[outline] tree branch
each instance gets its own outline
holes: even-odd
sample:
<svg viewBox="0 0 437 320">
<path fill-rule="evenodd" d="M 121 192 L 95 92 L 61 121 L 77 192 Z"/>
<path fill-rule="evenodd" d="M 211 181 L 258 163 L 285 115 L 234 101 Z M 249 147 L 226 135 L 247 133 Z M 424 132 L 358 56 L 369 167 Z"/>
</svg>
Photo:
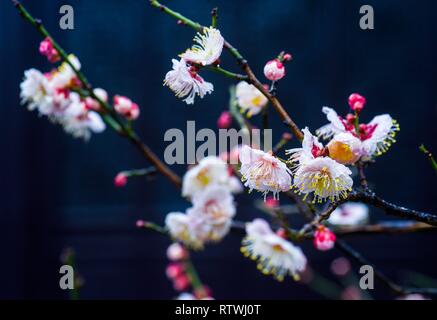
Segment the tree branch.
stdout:
<svg viewBox="0 0 437 320">
<path fill-rule="evenodd" d="M 277 98 L 270 93 L 257 78 L 250 67 L 247 61 L 234 46 L 232 46 L 229 42 L 225 41 L 224 46 L 237 61 L 247 77 L 246 81 L 252 84 L 260 91 L 261 91 L 270 102 L 284 123 L 300 141 L 303 139 L 303 135 L 299 128 L 283 107 Z M 182 21 L 184 25 L 186 25 L 198 31 L 203 31 L 204 26 L 187 18 L 181 14 L 172 10 L 171 9 L 155 0 L 149 0 L 151 5 L 156 8 L 178 20 Z"/>
<path fill-rule="evenodd" d="M 437 226 L 437 215 L 429 213 L 406 208 L 391 203 L 377 196 L 373 191 L 367 190 L 368 191 L 359 192 L 355 191 L 351 192 L 346 200 L 349 201 L 362 202 L 384 210 L 386 214 L 399 217 L 418 221 L 426 223 L 430 225 Z"/>
<path fill-rule="evenodd" d="M 113 109 L 109 105 L 94 94 L 93 89 L 89 82 L 81 71 L 76 69 L 74 65 L 70 61 L 67 54 L 57 42 L 51 36 L 42 24 L 41 20 L 33 18 L 33 17 L 18 1 L 14 0 L 12 2 L 22 17 L 36 28 L 39 33 L 45 38 L 47 37 L 51 39 L 54 47 L 59 53 L 61 57 L 73 70 L 83 85 L 85 90 L 91 97 L 99 102 L 105 112 L 102 115 L 103 120 L 118 133 L 123 136 L 128 138 L 156 168 L 159 172 L 169 179 L 172 183 L 178 187 L 181 187 L 181 178 L 173 172 L 166 164 L 162 162 L 152 150 L 145 144 L 141 140 L 134 131 L 127 127 L 125 125 L 118 117 Z"/>
<path fill-rule="evenodd" d="M 374 273 L 376 277 L 390 289 L 394 292 L 399 295 L 405 295 L 415 293 L 425 294 L 432 295 L 437 295 L 437 288 L 416 288 L 406 287 L 399 285 L 394 282 L 381 271 L 374 266 L 376 265 L 373 264 L 341 239 L 336 239 L 336 247 L 345 254 L 351 258 L 355 261 L 360 265 L 369 265 L 373 267 Z"/>
</svg>

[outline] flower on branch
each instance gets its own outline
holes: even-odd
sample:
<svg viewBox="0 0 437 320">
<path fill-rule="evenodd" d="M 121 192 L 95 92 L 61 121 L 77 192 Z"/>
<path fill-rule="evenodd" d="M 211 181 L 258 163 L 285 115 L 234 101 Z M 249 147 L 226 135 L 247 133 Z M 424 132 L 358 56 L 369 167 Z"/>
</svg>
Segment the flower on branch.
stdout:
<svg viewBox="0 0 437 320">
<path fill-rule="evenodd" d="M 290 190 L 291 182 L 291 172 L 284 163 L 272 155 L 261 150 L 253 149 L 246 145 L 243 145 L 239 153 L 241 164 L 240 172 L 242 176 L 242 180 L 245 181 L 244 185 L 252 191 L 254 189 L 263 193 L 265 200 L 268 193 L 272 192 L 275 199 L 278 197 L 279 192 L 284 192 Z"/>
<path fill-rule="evenodd" d="M 316 131 L 317 135 L 325 139 L 329 139 L 341 133 L 348 133 L 360 140 L 361 146 L 360 148 L 361 160 L 368 161 L 374 157 L 378 156 L 387 151 L 392 144 L 396 141 L 395 138 L 396 132 L 399 131 L 399 125 L 391 116 L 387 114 L 376 116 L 367 124 L 359 124 L 358 129 L 355 124 L 356 118 L 354 115 L 348 115 L 345 119 L 337 115 L 336 111 L 327 107 L 323 107 L 322 111 L 326 114 L 330 123 L 322 127 Z"/>
<path fill-rule="evenodd" d="M 242 81 L 237 84 L 236 89 L 236 94 L 237 102 L 241 109 L 243 113 L 247 113 L 247 116 L 250 117 L 257 114 L 261 112 L 263 108 L 267 105 L 268 99 L 264 96 L 262 92 L 258 90 L 255 86 L 244 81 Z"/>
<path fill-rule="evenodd" d="M 227 165 L 224 161 L 217 157 L 213 156 L 209 156 L 202 159 L 199 164 L 189 169 L 183 177 L 182 192 L 182 196 L 191 198 L 198 193 L 204 191 L 208 186 L 217 185 L 225 186 L 231 193 L 238 193 L 242 191 L 242 187 L 240 181 L 235 176 L 231 175 Z"/>
<path fill-rule="evenodd" d="M 325 226 L 321 225 L 317 229 L 314 234 L 314 245 L 318 250 L 325 251 L 332 249 L 334 247 L 336 238 L 335 234 Z"/>
<path fill-rule="evenodd" d="M 229 231 L 235 211 L 234 198 L 227 187 L 214 184 L 209 186 L 202 191 L 195 194 L 192 201 L 193 205 L 191 208 L 187 209 L 186 213 L 169 213 L 166 218 L 166 225 L 172 237 L 177 240 L 194 249 L 202 249 L 205 243 L 212 242 L 216 242 L 222 239 Z"/>
<path fill-rule="evenodd" d="M 178 60 L 172 58 L 173 69 L 166 74 L 164 81 L 164 85 L 168 86 L 175 94 L 179 98 L 186 98 L 182 100 L 188 104 L 193 104 L 196 95 L 201 98 L 210 93 L 215 89 L 211 83 L 204 81 L 204 79 L 198 75 L 198 71 L 196 67 L 188 65 L 184 59 Z"/>
<path fill-rule="evenodd" d="M 286 275 L 292 276 L 295 280 L 299 280 L 299 273 L 305 270 L 307 260 L 301 249 L 274 233 L 267 222 L 262 219 L 256 219 L 251 222 L 246 224 L 246 236 L 243 240 L 241 250 L 244 255 L 258 261 L 258 269 L 264 274 L 274 276 L 278 281 L 282 281 Z"/>
<path fill-rule="evenodd" d="M 106 127 L 99 114 L 93 111 L 89 111 L 84 101 L 80 97 L 78 93 L 72 92 L 69 95 L 70 100 L 70 104 L 66 110 L 63 116 L 59 120 L 63 126 L 66 132 L 72 134 L 74 137 L 83 138 L 87 140 L 91 137 L 91 132 L 98 133 L 103 132 Z"/>
<path fill-rule="evenodd" d="M 138 105 L 125 96 L 115 95 L 114 98 L 114 107 L 115 111 L 125 117 L 126 119 L 131 120 L 135 120 L 139 117 L 140 111 Z"/>
<path fill-rule="evenodd" d="M 100 104 L 98 101 L 91 97 L 86 97 L 85 100 L 86 107 L 90 110 L 98 111 L 98 112 L 103 110 L 100 109 L 102 109 Z M 94 90 L 93 88 L 93 93 L 101 100 L 104 102 L 108 102 L 108 94 L 104 89 L 100 88 L 95 88 Z"/>
<path fill-rule="evenodd" d="M 204 66 L 210 65 L 217 61 L 221 55 L 224 43 L 224 38 L 221 36 L 220 31 L 212 27 L 204 28 L 202 33 L 200 32 L 197 33 L 194 39 L 195 44 L 189 49 L 180 55 L 181 58 L 188 62 L 192 64 L 198 64 Z"/>
<path fill-rule="evenodd" d="M 54 63 L 60 60 L 61 58 L 58 52 L 53 46 L 52 40 L 48 37 L 46 37 L 40 44 L 39 48 L 39 52 L 43 55 L 46 56 L 49 62 Z"/>
<path fill-rule="evenodd" d="M 350 176 L 352 173 L 349 168 L 327 156 L 327 151 L 314 135 L 307 128 L 303 129 L 304 137 L 301 148 L 287 150 L 287 153 L 290 154 L 290 161 L 295 165 L 294 172 L 293 186 L 298 193 L 305 194 L 305 199 L 308 194 L 314 192 L 314 197 L 313 202 L 321 202 L 327 199 L 334 201 L 341 198 L 345 198 L 352 187 L 353 181 Z"/>
<path fill-rule="evenodd" d="M 272 81 L 277 81 L 281 79 L 285 76 L 285 68 L 283 63 L 278 59 L 275 59 L 268 61 L 264 67 L 264 74 L 266 78 Z"/>
<path fill-rule="evenodd" d="M 369 209 L 367 205 L 359 203 L 355 203 L 349 202 L 351 203 L 346 203 L 342 205 L 337 208 L 331 213 L 329 218 L 327 221 L 330 225 L 341 226 L 355 226 L 360 225 L 366 223 L 369 217 Z"/>
<path fill-rule="evenodd" d="M 50 72 L 44 74 L 35 69 L 26 70 L 23 82 L 19 85 L 21 90 L 20 95 L 22 104 L 27 104 L 29 110 L 36 110 L 42 115 L 46 116 L 54 123 L 62 125 L 65 131 L 76 137 L 88 140 L 92 132 L 97 133 L 104 131 L 106 126 L 98 113 L 91 110 L 91 106 L 95 106 L 95 101 L 81 97 L 75 90 L 81 89 L 81 84 L 78 80 L 74 71 L 69 64 L 63 62 L 58 68 Z M 69 55 L 68 59 L 74 65 L 76 69 L 80 69 L 80 61 L 73 55 Z"/>
</svg>

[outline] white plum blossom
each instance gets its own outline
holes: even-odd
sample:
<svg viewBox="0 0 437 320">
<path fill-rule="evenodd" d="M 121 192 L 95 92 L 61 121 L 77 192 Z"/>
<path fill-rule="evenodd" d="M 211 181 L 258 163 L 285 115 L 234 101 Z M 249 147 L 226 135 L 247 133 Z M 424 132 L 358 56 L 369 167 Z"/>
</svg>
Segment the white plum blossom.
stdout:
<svg viewBox="0 0 437 320">
<path fill-rule="evenodd" d="M 170 234 L 174 239 L 179 241 L 183 243 L 189 247 L 193 249 L 199 249 L 203 248 L 203 243 L 202 239 L 198 236 L 198 232 L 196 228 L 197 224 L 194 223 L 193 219 L 184 213 L 180 212 L 171 212 L 166 215 L 165 224 Z"/>
<path fill-rule="evenodd" d="M 70 95 L 70 105 L 69 105 L 60 121 L 64 128 L 66 132 L 67 132 L 78 138 L 82 138 L 87 140 L 91 137 L 91 132 L 98 133 L 103 132 L 106 128 L 105 124 L 99 114 L 93 111 L 89 111 L 84 101 L 80 99 L 80 97 L 77 93 L 73 92 Z"/>
<path fill-rule="evenodd" d="M 366 223 L 369 217 L 369 209 L 367 205 L 360 203 L 355 203 L 349 202 L 351 203 L 346 203 L 340 206 L 333 211 L 327 221 L 329 224 L 337 226 L 354 226 Z"/>
<path fill-rule="evenodd" d="M 253 149 L 246 145 L 243 145 L 239 153 L 239 156 L 241 163 L 240 171 L 244 185 L 252 191 L 254 189 L 263 193 L 265 199 L 268 192 L 272 192 L 275 199 L 276 199 L 280 191 L 284 192 L 290 190 L 291 186 L 291 172 L 284 163 L 272 155 L 261 150 Z"/>
<path fill-rule="evenodd" d="M 317 135 L 325 139 L 329 139 L 334 136 L 343 133 L 348 133 L 354 135 L 361 143 L 360 152 L 361 156 L 361 160 L 368 161 L 373 157 L 381 155 L 384 152 L 395 142 L 395 136 L 397 131 L 399 131 L 399 125 L 391 116 L 387 114 L 376 116 L 367 124 L 359 124 L 359 136 L 357 133 L 354 123 L 342 118 L 332 108 L 324 107 L 321 109 L 327 116 L 327 118 L 330 123 L 322 127 L 316 131 Z"/>
<path fill-rule="evenodd" d="M 262 219 L 256 219 L 251 222 L 246 224 L 246 236 L 243 240 L 241 250 L 244 255 L 258 261 L 258 269 L 264 274 L 269 275 L 273 275 L 277 280 L 282 281 L 286 275 L 291 275 L 296 281 L 300 278 L 298 274 L 306 269 L 307 260 L 301 249 L 274 233 L 267 222 Z"/>
<path fill-rule="evenodd" d="M 210 185 L 203 191 L 195 194 L 193 198 L 193 206 L 186 211 L 186 213 L 174 212 L 168 214 L 165 223 L 172 237 L 177 240 L 194 249 L 202 249 L 205 243 L 219 241 L 228 233 L 232 223 L 232 219 L 236 211 L 233 197 L 228 188 L 218 185 Z"/>
<path fill-rule="evenodd" d="M 329 198 L 332 201 L 336 201 L 342 198 L 345 198 L 352 188 L 353 182 L 350 169 L 343 165 L 328 157 L 319 157 L 299 167 L 294 176 L 293 185 L 299 193 L 307 195 L 310 193 L 314 192 L 314 202 L 320 202 Z"/>
<path fill-rule="evenodd" d="M 48 80 L 47 77 L 38 70 L 33 68 L 28 70 L 24 74 L 24 79 L 20 86 L 20 90 L 21 104 L 27 104 L 29 110 L 42 109 L 46 109 L 47 107 L 52 105 L 53 101 L 52 94 L 53 96 L 53 89 Z"/>
<path fill-rule="evenodd" d="M 190 217 L 197 218 L 202 222 L 198 229 L 201 229 L 201 238 L 205 241 L 217 241 L 222 239 L 229 231 L 234 216 L 236 211 L 234 203 L 234 199 L 231 193 L 225 186 L 213 185 L 208 187 L 202 192 L 195 195 L 192 201 L 193 207 L 187 210 L 187 215 Z"/>
<path fill-rule="evenodd" d="M 305 194 L 305 199 L 308 194 L 314 192 L 314 202 L 320 202 L 327 199 L 334 201 L 341 198 L 345 198 L 352 187 L 353 181 L 350 176 L 352 173 L 350 169 L 334 160 L 326 155 L 326 150 L 316 137 L 312 135 L 308 128 L 303 129 L 304 137 L 302 144 L 302 148 L 291 149 L 286 152 L 291 155 L 289 160 L 295 164 L 294 173 L 293 186 L 298 193 Z"/>
<path fill-rule="evenodd" d="M 241 109 L 243 113 L 247 113 L 247 116 L 250 117 L 259 113 L 268 103 L 268 99 L 254 86 L 244 81 L 242 81 L 237 84 L 236 89 L 236 94 L 237 102 Z"/>
<path fill-rule="evenodd" d="M 164 81 L 164 85 L 168 86 L 175 94 L 179 98 L 186 98 L 182 100 L 188 104 L 193 104 L 196 95 L 202 98 L 207 94 L 212 92 L 214 88 L 212 84 L 208 82 L 204 81 L 202 77 L 199 76 L 195 68 L 186 64 L 188 63 L 183 59 L 180 60 L 172 59 L 173 66 L 173 70 L 169 71 L 166 75 Z"/>
<path fill-rule="evenodd" d="M 222 185 L 227 187 L 231 193 L 236 193 L 241 192 L 242 188 L 241 184 L 236 177 L 230 175 L 229 173 L 227 164 L 222 160 L 215 156 L 209 156 L 204 158 L 196 165 L 188 170 L 183 177 L 182 194 L 185 197 L 192 197 L 197 193 L 203 191 L 207 186 L 214 185 Z"/>
<path fill-rule="evenodd" d="M 198 32 L 194 39 L 195 44 L 189 49 L 180 55 L 181 58 L 190 63 L 198 64 L 204 66 L 210 65 L 217 61 L 221 55 L 224 43 L 224 38 L 221 36 L 220 31 L 212 27 L 207 28 L 203 28 L 203 32 Z"/>
<path fill-rule="evenodd" d="M 364 135 L 362 139 L 362 151 L 363 155 L 367 160 L 373 156 L 378 156 L 387 151 L 392 144 L 396 141 L 395 138 L 396 132 L 399 131 L 399 126 L 396 121 L 388 114 L 385 114 L 374 117 L 364 128 Z"/>
<path fill-rule="evenodd" d="M 58 88 L 66 88 L 70 87 L 74 85 L 74 80 L 76 79 L 76 75 L 74 71 L 71 67 L 67 62 L 63 62 L 55 71 L 51 73 L 50 77 L 50 81 L 53 87 Z M 68 55 L 68 59 L 72 65 L 77 69 L 75 70 L 81 70 L 81 64 L 78 58 L 74 54 Z"/>
</svg>

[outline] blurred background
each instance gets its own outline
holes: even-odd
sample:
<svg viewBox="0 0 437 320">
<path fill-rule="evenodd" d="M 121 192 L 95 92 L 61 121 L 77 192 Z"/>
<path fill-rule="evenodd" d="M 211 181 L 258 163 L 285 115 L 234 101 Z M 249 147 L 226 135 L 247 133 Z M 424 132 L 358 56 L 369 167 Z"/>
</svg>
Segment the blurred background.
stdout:
<svg viewBox="0 0 437 320">
<path fill-rule="evenodd" d="M 94 135 L 88 143 L 68 137 L 61 129 L 19 105 L 19 86 L 25 69 L 49 70 L 51 66 L 38 52 L 40 37 L 32 27 L 21 19 L 9 1 L 1 1 L 0 6 L 0 117 L 2 121 L 0 140 L 1 153 L 0 192 L 0 298 L 67 299 L 69 294 L 59 289 L 60 254 L 65 247 L 75 248 L 77 269 L 84 279 L 81 299 L 170 299 L 177 295 L 165 275 L 167 238 L 135 227 L 137 218 L 162 223 L 167 212 L 183 210 L 190 205 L 179 197 L 179 191 L 160 176 L 151 181 L 140 178 L 130 180 L 124 189 L 113 188 L 113 177 L 118 171 L 149 166 L 138 151 L 111 131 Z M 182 0 L 163 3 L 203 24 L 210 24 L 210 9 L 219 6 L 219 28 L 226 39 L 239 48 L 261 80 L 263 64 L 283 50 L 293 53 L 294 61 L 287 66 L 287 75 L 280 83 L 278 96 L 297 123 L 315 129 L 327 122 L 320 109 L 324 104 L 335 108 L 340 113 L 347 113 L 347 96 L 353 92 L 363 93 L 368 102 L 362 118 L 367 121 L 377 114 L 390 113 L 401 125 L 395 146 L 366 171 L 373 187 L 386 200 L 423 211 L 436 212 L 436 176 L 418 147 L 423 142 L 437 154 L 436 133 L 436 34 L 437 2 L 431 0 L 415 1 L 336 1 L 306 0 L 286 1 L 236 0 L 230 1 Z M 175 20 L 150 7 L 146 0 L 30 1 L 23 0 L 24 4 L 34 16 L 41 18 L 48 29 L 66 51 L 76 54 L 82 62 L 82 68 L 93 86 L 105 88 L 111 94 L 126 95 L 141 106 L 141 114 L 135 129 L 162 159 L 166 144 L 163 140 L 165 130 L 172 128 L 185 128 L 187 120 L 195 120 L 198 128 L 215 128 L 217 118 L 227 106 L 230 81 L 216 74 L 203 72 L 202 76 L 216 86 L 214 93 L 188 107 L 161 84 L 165 74 L 171 67 L 171 60 L 191 44 L 194 33 L 191 29 L 177 25 Z M 309 286 L 289 281 L 278 283 L 258 272 L 254 263 L 239 253 L 241 235 L 230 234 L 224 241 L 192 256 L 204 283 L 208 285 L 217 299 L 313 299 L 336 298 L 328 283 Z M 432 232 L 412 235 L 380 236 L 357 236 L 346 240 L 396 281 L 414 285 L 435 286 L 437 259 Z M 330 262 L 341 255 L 339 251 L 319 252 L 308 242 L 302 245 L 314 273 L 338 285 L 347 280 L 336 278 L 329 269 Z M 260 194 L 238 195 L 238 220 L 247 221 L 264 214 L 250 205 Z M 359 8 L 366 3 L 372 5 L 375 12 L 375 29 L 364 31 L 359 28 Z M 59 27 L 59 7 L 64 4 L 73 5 L 76 29 L 63 31 Z M 370 293 L 374 298 L 391 299 L 395 297 L 377 281 L 376 288 Z M 270 119 L 275 137 L 279 139 L 285 128 L 272 111 Z M 226 51 L 222 56 L 222 66 L 238 72 L 238 67 Z M 371 221 L 390 219 L 372 208 Z M 185 166 L 177 165 L 173 169 L 182 175 Z"/>
</svg>

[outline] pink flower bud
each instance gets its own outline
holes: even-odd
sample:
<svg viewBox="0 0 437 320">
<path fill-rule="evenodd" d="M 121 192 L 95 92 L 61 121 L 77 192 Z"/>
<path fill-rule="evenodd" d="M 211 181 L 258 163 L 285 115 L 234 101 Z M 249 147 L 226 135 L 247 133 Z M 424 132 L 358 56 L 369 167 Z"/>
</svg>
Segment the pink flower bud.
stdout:
<svg viewBox="0 0 437 320">
<path fill-rule="evenodd" d="M 121 172 L 117 174 L 114 179 L 114 185 L 119 188 L 120 187 L 124 187 L 127 183 L 127 175 Z"/>
<path fill-rule="evenodd" d="M 326 251 L 332 249 L 334 246 L 336 238 L 335 234 L 325 226 L 319 226 L 317 230 L 315 231 L 314 236 L 314 244 L 317 249 L 322 251 Z"/>
<path fill-rule="evenodd" d="M 270 196 L 266 198 L 265 202 L 265 206 L 269 208 L 277 208 L 279 205 L 279 200 L 278 200 L 273 197 Z"/>
<path fill-rule="evenodd" d="M 365 103 L 366 105 L 366 100 L 364 97 L 357 93 L 354 93 L 349 96 L 348 101 L 350 108 L 358 113 L 360 113 L 364 107 Z"/>
<path fill-rule="evenodd" d="M 288 141 L 292 140 L 292 136 L 293 138 L 292 134 L 291 134 L 287 132 L 286 132 L 282 134 L 282 139 Z"/>
<path fill-rule="evenodd" d="M 226 129 L 230 127 L 232 123 L 232 117 L 230 113 L 231 112 L 225 111 L 223 112 L 222 112 L 217 121 L 217 124 L 218 128 L 222 129 Z"/>
<path fill-rule="evenodd" d="M 47 57 L 48 61 L 52 63 L 56 62 L 60 60 L 60 56 L 56 49 L 53 47 L 53 43 L 49 37 L 46 37 L 40 44 L 39 48 L 39 52 L 43 55 Z"/>
<path fill-rule="evenodd" d="M 277 59 L 274 59 L 267 62 L 264 68 L 264 74 L 266 78 L 272 81 L 276 81 L 282 79 L 285 75 L 285 68 L 283 64 Z"/>
<path fill-rule="evenodd" d="M 133 120 L 137 119 L 140 113 L 140 111 L 138 105 L 130 100 L 130 99 L 124 96 L 121 96 L 117 95 L 115 96 L 114 97 L 114 108 L 116 112 L 122 115 L 129 120 Z"/>
<path fill-rule="evenodd" d="M 137 220 L 136 222 L 136 226 L 139 228 L 141 228 L 145 226 L 145 221 L 143 220 Z"/>
<path fill-rule="evenodd" d="M 186 275 L 182 275 L 180 276 L 179 276 L 174 279 L 173 286 L 176 291 L 183 291 L 187 289 L 190 285 L 190 281 L 188 277 Z"/>
<path fill-rule="evenodd" d="M 166 253 L 169 260 L 173 261 L 177 261 L 184 260 L 186 257 L 187 259 L 188 254 L 187 250 L 181 245 L 178 243 L 172 243 L 168 248 Z"/>
<path fill-rule="evenodd" d="M 166 274 L 168 278 L 173 280 L 178 277 L 182 275 L 184 275 L 184 268 L 182 264 L 178 263 L 171 263 L 167 266 L 166 270 Z"/>
<path fill-rule="evenodd" d="M 283 60 L 286 61 L 291 61 L 292 59 L 292 55 L 290 53 L 286 53 L 285 55 L 284 53 Z"/>
</svg>

